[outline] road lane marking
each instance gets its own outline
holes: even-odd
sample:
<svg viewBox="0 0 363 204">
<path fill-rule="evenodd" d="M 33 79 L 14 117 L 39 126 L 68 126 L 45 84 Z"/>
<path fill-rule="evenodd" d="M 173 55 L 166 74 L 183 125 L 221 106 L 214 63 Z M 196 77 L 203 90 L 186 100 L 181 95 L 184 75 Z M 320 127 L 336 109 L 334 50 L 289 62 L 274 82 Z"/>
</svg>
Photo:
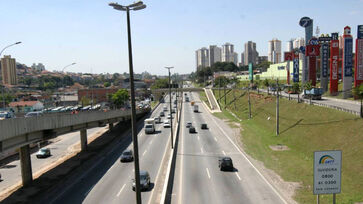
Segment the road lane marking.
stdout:
<svg viewBox="0 0 363 204">
<path fill-rule="evenodd" d="M 211 178 L 210 175 L 208 168 L 206 168 L 207 173 L 209 180 Z"/>
<path fill-rule="evenodd" d="M 117 195 L 117 197 L 119 197 L 124 188 L 126 184 L 124 184 L 120 190 Z"/>
<path fill-rule="evenodd" d="M 150 146 L 152 144 L 153 140 L 151 140 L 149 144 Z"/>
<path fill-rule="evenodd" d="M 222 153 L 226 156 L 226 154 L 222 149 Z"/>
<path fill-rule="evenodd" d="M 235 173 L 239 180 L 241 180 L 241 179 L 237 172 L 235 172 Z"/>
<path fill-rule="evenodd" d="M 220 130 L 225 137 L 227 137 L 227 138 L 232 144 L 239 152 L 248 162 L 256 171 L 260 176 L 268 185 L 275 193 L 281 200 L 283 203 L 288 204 L 288 203 L 280 194 L 275 188 L 262 174 L 252 163 L 245 154 L 239 148 L 227 134 L 219 125 L 211 115 L 208 115 L 213 121 Z"/>
<path fill-rule="evenodd" d="M 201 146 L 201 153 L 203 153 L 203 148 Z"/>
<path fill-rule="evenodd" d="M 199 141 L 200 139 L 199 135 L 198 137 L 197 137 Z"/>
<path fill-rule="evenodd" d="M 215 137 L 214 138 L 214 139 L 217 143 L 217 138 Z"/>
<path fill-rule="evenodd" d="M 147 150 L 145 150 L 145 152 L 141 155 L 144 156 L 146 154 Z"/>
</svg>

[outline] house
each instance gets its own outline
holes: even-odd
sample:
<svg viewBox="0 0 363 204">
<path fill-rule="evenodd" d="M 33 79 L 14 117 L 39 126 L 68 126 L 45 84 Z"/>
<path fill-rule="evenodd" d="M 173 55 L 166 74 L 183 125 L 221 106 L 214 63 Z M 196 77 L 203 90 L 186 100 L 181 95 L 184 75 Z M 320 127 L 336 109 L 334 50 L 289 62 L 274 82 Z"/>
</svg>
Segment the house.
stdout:
<svg viewBox="0 0 363 204">
<path fill-rule="evenodd" d="M 11 102 L 9 105 L 10 109 L 12 109 L 15 113 L 24 112 L 24 113 L 34 111 L 39 111 L 44 109 L 43 103 L 42 103 L 39 101 L 20 101 L 16 102 Z"/>
</svg>

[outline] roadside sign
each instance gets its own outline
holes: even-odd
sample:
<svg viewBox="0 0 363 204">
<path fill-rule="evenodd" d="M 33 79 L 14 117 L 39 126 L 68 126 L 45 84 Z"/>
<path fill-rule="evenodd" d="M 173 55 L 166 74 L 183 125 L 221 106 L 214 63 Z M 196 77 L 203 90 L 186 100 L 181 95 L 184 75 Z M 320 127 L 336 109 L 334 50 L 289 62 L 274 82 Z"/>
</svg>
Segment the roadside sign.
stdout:
<svg viewBox="0 0 363 204">
<path fill-rule="evenodd" d="M 327 77 L 328 75 L 328 71 L 329 55 L 329 45 L 326 43 L 325 43 L 321 45 L 322 51 L 321 61 L 322 77 Z"/>
<path fill-rule="evenodd" d="M 359 39 L 363 39 L 363 25 L 358 25 L 357 34 L 358 32 L 357 38 Z"/>
<path fill-rule="evenodd" d="M 307 27 L 311 25 L 312 23 L 312 19 L 311 19 L 308 17 L 302 17 L 299 22 L 299 25 L 306 28 Z"/>
<path fill-rule="evenodd" d="M 325 42 L 333 40 L 332 39 L 332 37 L 328 36 L 326 36 L 322 37 L 324 36 L 318 38 L 319 43 L 320 42 Z"/>
<path fill-rule="evenodd" d="M 363 25 L 358 25 L 357 34 L 356 44 L 355 59 L 355 73 L 354 71 L 355 77 L 354 83 L 355 87 L 356 87 L 363 83 Z"/>
<path fill-rule="evenodd" d="M 318 151 L 314 152 L 314 183 L 313 192 L 316 196 L 316 194 L 336 194 L 341 192 L 341 166 L 342 154 L 340 150 L 336 150 L 334 151 Z"/>
<path fill-rule="evenodd" d="M 299 51 L 297 50 L 296 49 L 293 53 L 293 82 L 299 82 Z"/>
<path fill-rule="evenodd" d="M 306 48 L 306 52 L 305 54 L 306 56 L 315 57 L 320 55 L 320 45 L 307 45 Z"/>
<path fill-rule="evenodd" d="M 249 80 L 252 81 L 253 84 L 253 67 L 252 63 L 249 63 Z"/>
<path fill-rule="evenodd" d="M 287 61 L 291 61 L 293 58 L 293 53 L 291 52 L 284 52 L 284 60 Z"/>
</svg>

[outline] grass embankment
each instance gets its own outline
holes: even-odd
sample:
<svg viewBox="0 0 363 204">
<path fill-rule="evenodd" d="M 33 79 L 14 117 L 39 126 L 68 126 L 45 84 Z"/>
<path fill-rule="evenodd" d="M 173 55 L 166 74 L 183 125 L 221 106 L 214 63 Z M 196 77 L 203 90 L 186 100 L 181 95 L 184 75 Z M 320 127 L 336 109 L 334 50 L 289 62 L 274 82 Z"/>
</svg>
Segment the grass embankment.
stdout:
<svg viewBox="0 0 363 204">
<path fill-rule="evenodd" d="M 200 91 L 199 93 L 200 97 L 201 100 L 205 102 L 205 105 L 206 103 L 208 107 L 211 108 L 210 105 L 210 104 L 206 95 L 204 91 Z"/>
<path fill-rule="evenodd" d="M 283 99 L 280 100 L 280 135 L 276 137 L 276 122 L 275 118 L 276 108 L 276 97 L 251 93 L 252 115 L 252 119 L 248 120 L 248 94 L 236 100 L 236 106 L 232 104 L 226 107 L 242 119 L 241 125 L 243 129 L 241 138 L 247 152 L 253 157 L 263 162 L 267 168 L 270 168 L 280 175 L 286 181 L 301 182 L 301 187 L 297 191 L 294 199 L 300 203 L 316 203 L 316 197 L 313 193 L 313 152 L 319 150 L 342 150 L 342 179 L 341 194 L 337 194 L 337 203 L 348 203 L 363 202 L 363 133 L 362 129 L 363 125 L 363 120 L 351 114 L 335 110 L 317 106 L 313 106 Z M 286 145 L 290 150 L 285 151 L 273 151 L 269 146 L 278 144 Z M 216 116 L 223 117 L 238 122 L 228 111 L 224 111 Z M 332 195 L 321 195 L 321 203 L 332 203 Z M 227 93 L 227 105 L 233 98 L 233 92 Z M 243 91 L 236 91 L 235 96 L 240 96 Z M 221 100 L 221 107 L 224 107 L 224 100 Z M 219 98 L 218 91 L 215 91 L 216 97 Z"/>
<path fill-rule="evenodd" d="M 153 109 L 159 102 L 160 101 L 151 101 L 151 109 Z"/>
</svg>

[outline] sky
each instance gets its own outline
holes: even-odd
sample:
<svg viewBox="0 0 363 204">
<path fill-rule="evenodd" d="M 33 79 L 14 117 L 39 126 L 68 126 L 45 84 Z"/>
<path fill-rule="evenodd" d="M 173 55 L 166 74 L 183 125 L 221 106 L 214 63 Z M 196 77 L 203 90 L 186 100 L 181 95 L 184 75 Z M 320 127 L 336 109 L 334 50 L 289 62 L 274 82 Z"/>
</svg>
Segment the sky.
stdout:
<svg viewBox="0 0 363 204">
<path fill-rule="evenodd" d="M 356 38 L 357 26 L 363 24 L 363 0 L 253 0 L 145 0 L 146 9 L 137 11 L 130 11 L 133 53 L 134 72 L 139 73 L 146 71 L 153 74 L 162 75 L 168 74 L 164 66 L 175 66 L 173 71 L 183 74 L 195 71 L 195 51 L 200 48 L 215 45 L 220 46 L 227 42 L 234 44 L 236 52 L 240 55 L 244 50 L 244 43 L 251 40 L 257 44 L 257 50 L 260 55 L 267 55 L 268 41 L 273 38 L 277 38 L 282 41 L 282 50 L 286 50 L 286 43 L 290 38 L 304 37 L 304 29 L 298 25 L 299 19 L 304 16 L 308 16 L 314 20 L 314 32 L 317 25 L 320 29 L 320 33 L 342 32 L 344 27 L 348 25 L 352 28 L 353 37 Z M 102 0 L 0 0 L 0 49 L 19 40 L 23 43 L 7 49 L 3 54 L 12 56 L 19 62 L 30 66 L 34 63 L 43 63 L 47 70 L 61 70 L 66 65 L 76 62 L 73 66 L 69 67 L 64 71 L 90 73 L 121 73 L 128 72 L 128 55 L 126 13 L 112 9 L 108 4 L 110 1 Z M 117 1 L 122 5 L 127 5 L 134 1 Z"/>
</svg>

